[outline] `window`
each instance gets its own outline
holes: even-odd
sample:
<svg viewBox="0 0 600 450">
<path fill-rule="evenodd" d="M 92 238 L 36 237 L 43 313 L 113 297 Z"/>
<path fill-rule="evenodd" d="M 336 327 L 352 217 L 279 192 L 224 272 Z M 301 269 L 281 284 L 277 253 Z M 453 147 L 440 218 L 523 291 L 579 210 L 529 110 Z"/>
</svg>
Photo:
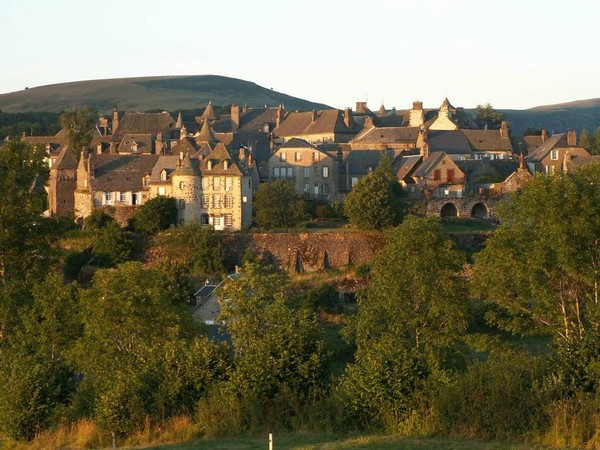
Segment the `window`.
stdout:
<svg viewBox="0 0 600 450">
<path fill-rule="evenodd" d="M 182 181 L 180 181 L 179 184 L 179 189 L 182 190 L 184 189 L 185 185 L 186 184 Z"/>
<path fill-rule="evenodd" d="M 303 170 L 304 176 L 304 178 L 310 178 L 310 169 L 309 167 L 305 167 Z"/>
<path fill-rule="evenodd" d="M 435 181 L 441 181 L 441 171 L 440 169 L 436 169 L 434 170 L 433 179 Z"/>
<path fill-rule="evenodd" d="M 202 177 L 202 188 L 203 190 L 207 190 L 209 187 L 209 182 L 208 178 L 204 177 Z"/>
<path fill-rule="evenodd" d="M 286 178 L 291 179 L 293 178 L 293 167 L 288 167 L 287 170 Z"/>
<path fill-rule="evenodd" d="M 324 166 L 323 168 L 322 166 L 322 174 L 323 178 L 328 178 L 329 174 L 329 168 L 328 166 Z"/>
<path fill-rule="evenodd" d="M 229 164 L 228 160 L 224 160 L 223 162 L 223 166 L 224 170 L 227 170 L 229 168 Z"/>
<path fill-rule="evenodd" d="M 166 195 L 166 188 L 164 187 L 158 187 L 158 195 L 162 195 L 162 196 Z"/>
<path fill-rule="evenodd" d="M 205 213 L 204 213 L 200 215 L 200 224 L 205 226 L 209 224 L 209 215 Z"/>
<path fill-rule="evenodd" d="M 354 187 L 357 182 L 358 182 L 359 178 L 357 177 L 352 177 L 351 180 L 351 187 Z"/>
<path fill-rule="evenodd" d="M 227 227 L 232 227 L 233 223 L 232 216 L 232 214 L 225 214 L 224 217 L 224 225 Z"/>
<path fill-rule="evenodd" d="M 313 152 L 312 159 L 314 161 L 318 161 L 320 160 L 320 156 L 319 152 Z"/>
<path fill-rule="evenodd" d="M 138 195 L 137 193 L 133 193 L 132 196 L 132 205 L 137 205 L 138 203 Z"/>
<path fill-rule="evenodd" d="M 327 196 L 328 194 L 329 196 L 328 188 L 328 184 L 326 183 L 324 183 L 322 187 L 322 191 L 323 195 Z"/>
<path fill-rule="evenodd" d="M 314 185 L 314 189 L 313 191 L 314 195 L 318 195 L 319 193 L 319 184 L 315 183 Z"/>
<path fill-rule="evenodd" d="M 216 227 L 221 227 L 222 222 L 221 217 L 214 216 L 213 219 L 213 227 L 218 228 Z"/>
<path fill-rule="evenodd" d="M 166 169 L 163 169 L 160 174 L 160 180 L 162 181 L 166 181 L 167 179 L 167 173 Z"/>
<path fill-rule="evenodd" d="M 447 196 L 445 197 L 449 196 L 449 191 L 448 189 L 444 189 L 444 196 Z"/>
<path fill-rule="evenodd" d="M 275 167 L 273 170 L 273 177 L 276 178 L 280 178 L 280 169 L 279 167 Z"/>
<path fill-rule="evenodd" d="M 213 190 L 217 191 L 221 189 L 221 181 L 220 177 L 214 177 L 213 180 Z"/>
<path fill-rule="evenodd" d="M 559 154 L 558 150 L 552 150 L 551 153 L 551 160 L 558 160 L 559 156 Z"/>
<path fill-rule="evenodd" d="M 220 194 L 214 194 L 213 197 L 213 208 L 220 208 L 221 206 L 221 198 Z"/>
<path fill-rule="evenodd" d="M 231 177 L 226 177 L 225 180 L 225 191 L 232 191 L 233 189 L 233 178 Z"/>
<path fill-rule="evenodd" d="M 120 192 L 119 196 L 119 200 L 121 203 L 125 203 L 127 200 L 127 193 L 125 192 Z"/>
<path fill-rule="evenodd" d="M 106 205 L 108 205 L 112 204 L 112 193 L 110 192 L 104 192 L 104 204 Z"/>
<path fill-rule="evenodd" d="M 454 183 L 455 177 L 455 170 L 453 169 L 448 169 L 446 173 L 447 177 L 447 182 L 450 183 Z"/>
<path fill-rule="evenodd" d="M 206 194 L 202 194 L 201 199 L 201 207 L 204 208 L 208 208 L 209 198 L 210 197 Z"/>
<path fill-rule="evenodd" d="M 303 193 L 306 194 L 310 194 L 310 183 L 309 185 L 308 183 L 304 185 L 304 188 Z"/>
<path fill-rule="evenodd" d="M 224 203 L 225 208 L 231 208 L 232 206 L 232 195 L 228 194 L 229 195 L 225 195 L 225 205 Z"/>
<path fill-rule="evenodd" d="M 551 175 L 555 173 L 555 166 L 551 165 L 547 165 L 546 167 L 545 165 L 546 170 L 546 174 Z"/>
<path fill-rule="evenodd" d="M 184 210 L 185 208 L 185 200 L 181 199 L 179 201 L 179 208 L 180 210 Z"/>
<path fill-rule="evenodd" d="M 302 156 L 301 152 L 295 152 L 295 161 L 300 162 L 298 161 L 302 161 Z"/>
<path fill-rule="evenodd" d="M 285 152 L 281 152 L 280 155 L 280 161 L 285 161 L 287 160 L 287 156 Z"/>
</svg>

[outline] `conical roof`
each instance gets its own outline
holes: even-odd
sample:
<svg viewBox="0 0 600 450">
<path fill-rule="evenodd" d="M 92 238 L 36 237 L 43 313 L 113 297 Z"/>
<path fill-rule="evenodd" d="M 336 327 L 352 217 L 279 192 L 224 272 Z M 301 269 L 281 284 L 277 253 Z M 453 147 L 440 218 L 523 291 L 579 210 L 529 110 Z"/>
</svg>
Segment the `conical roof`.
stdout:
<svg viewBox="0 0 600 450">
<path fill-rule="evenodd" d="M 384 105 L 382 104 L 378 111 L 377 115 L 380 117 L 383 117 L 387 115 L 387 112 Z"/>
<path fill-rule="evenodd" d="M 205 110 L 201 116 L 201 118 L 205 120 L 204 121 L 208 120 L 213 121 L 217 119 L 217 117 L 214 111 L 211 100 L 209 102 Z"/>
<path fill-rule="evenodd" d="M 63 147 L 58 156 L 52 168 L 57 170 L 66 169 L 77 169 L 78 165 L 78 162 L 73 153 L 68 146 L 63 146 Z"/>
<path fill-rule="evenodd" d="M 202 127 L 199 133 L 196 137 L 196 142 L 200 143 L 205 142 L 215 142 L 216 140 L 208 123 L 208 120 L 204 120 Z"/>
<path fill-rule="evenodd" d="M 200 176 L 200 172 L 198 167 L 191 159 L 187 152 L 183 158 L 178 165 L 177 169 L 173 172 L 173 176 Z"/>
<path fill-rule="evenodd" d="M 175 128 L 181 128 L 182 126 L 182 116 L 180 111 L 178 114 L 177 120 L 175 124 Z"/>
</svg>

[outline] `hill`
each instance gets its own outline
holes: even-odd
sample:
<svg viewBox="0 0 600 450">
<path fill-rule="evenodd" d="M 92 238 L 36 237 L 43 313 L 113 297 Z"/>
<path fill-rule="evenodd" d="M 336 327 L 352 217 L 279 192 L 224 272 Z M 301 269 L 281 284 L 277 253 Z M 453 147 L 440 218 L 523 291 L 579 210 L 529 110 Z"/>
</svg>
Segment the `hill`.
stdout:
<svg viewBox="0 0 600 450">
<path fill-rule="evenodd" d="M 511 133 L 515 135 L 520 135 L 526 127 L 537 128 L 546 128 L 551 132 L 559 133 L 565 131 L 569 128 L 574 128 L 579 134 L 584 128 L 591 132 L 600 126 L 600 98 L 596 98 L 552 105 L 539 106 L 525 110 L 499 110 L 506 115 L 507 119 L 511 124 Z"/>
<path fill-rule="evenodd" d="M 73 82 L 36 87 L 0 95 L 0 109 L 5 112 L 23 112 L 28 111 L 59 112 L 73 108 L 88 106 L 95 108 L 101 113 L 109 113 L 116 106 L 122 111 L 175 110 L 203 108 L 210 99 L 215 105 L 246 104 L 251 107 L 257 107 L 265 105 L 273 106 L 284 104 L 288 110 L 306 110 L 328 108 L 325 105 L 294 97 L 262 87 L 252 82 L 216 75 L 199 75 L 195 76 L 168 76 L 110 79 Z"/>
</svg>

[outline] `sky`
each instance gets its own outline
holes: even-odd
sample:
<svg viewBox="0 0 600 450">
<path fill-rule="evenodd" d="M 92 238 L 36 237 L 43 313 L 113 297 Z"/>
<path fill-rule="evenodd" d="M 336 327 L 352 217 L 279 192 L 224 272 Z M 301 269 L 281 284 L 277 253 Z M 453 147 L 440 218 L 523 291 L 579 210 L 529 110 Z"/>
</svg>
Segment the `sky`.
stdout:
<svg viewBox="0 0 600 450">
<path fill-rule="evenodd" d="M 518 109 L 600 97 L 600 0 L 215 0 L 179 0 L 175 2 L 152 0 L 56 0 L 50 1 L 0 0 L 1 41 L 0 46 L 0 94 L 55 83 L 97 79 L 146 76 L 215 74 L 243 79 L 287 94 L 338 108 L 354 107 L 357 101 L 366 101 L 372 110 L 383 104 L 388 108 L 409 109 L 417 99 L 427 107 L 438 107 L 447 96 L 453 105 L 468 108 L 490 102 L 495 108 Z"/>
</svg>

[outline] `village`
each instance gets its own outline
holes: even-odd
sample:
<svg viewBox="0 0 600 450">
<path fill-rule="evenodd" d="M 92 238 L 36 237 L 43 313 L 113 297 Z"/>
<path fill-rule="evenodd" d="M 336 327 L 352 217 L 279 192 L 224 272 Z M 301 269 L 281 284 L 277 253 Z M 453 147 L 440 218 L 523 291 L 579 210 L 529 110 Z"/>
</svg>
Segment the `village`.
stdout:
<svg viewBox="0 0 600 450">
<path fill-rule="evenodd" d="M 540 135 L 512 136 L 507 121 L 502 121 L 498 129 L 479 128 L 467 113 L 444 99 L 439 108 L 427 109 L 418 100 L 406 111 L 387 110 L 383 105 L 374 113 L 365 102 L 357 102 L 355 108 L 302 111 L 286 111 L 284 106 L 256 108 L 231 104 L 230 114 L 217 115 L 211 102 L 192 123 L 165 112 L 113 112 L 112 117 L 99 117 L 90 146 L 77 156 L 64 129 L 53 136 L 23 136 L 25 142 L 46 146 L 50 171 L 48 190 L 49 214 L 82 220 L 98 208 L 105 209 L 123 226 L 139 206 L 158 195 L 176 198 L 179 224 L 193 222 L 219 230 L 242 230 L 252 225 L 252 197 L 260 183 L 282 180 L 290 181 L 304 198 L 327 202 L 342 200 L 357 182 L 375 169 L 385 155 L 391 162 L 393 173 L 405 191 L 406 199 L 418 206 L 424 214 L 440 217 L 470 217 L 492 219 L 497 202 L 507 193 L 517 190 L 537 173 L 550 174 L 569 171 L 598 159 L 578 144 L 576 132 L 572 130 L 551 135 L 543 128 Z"/>
</svg>

